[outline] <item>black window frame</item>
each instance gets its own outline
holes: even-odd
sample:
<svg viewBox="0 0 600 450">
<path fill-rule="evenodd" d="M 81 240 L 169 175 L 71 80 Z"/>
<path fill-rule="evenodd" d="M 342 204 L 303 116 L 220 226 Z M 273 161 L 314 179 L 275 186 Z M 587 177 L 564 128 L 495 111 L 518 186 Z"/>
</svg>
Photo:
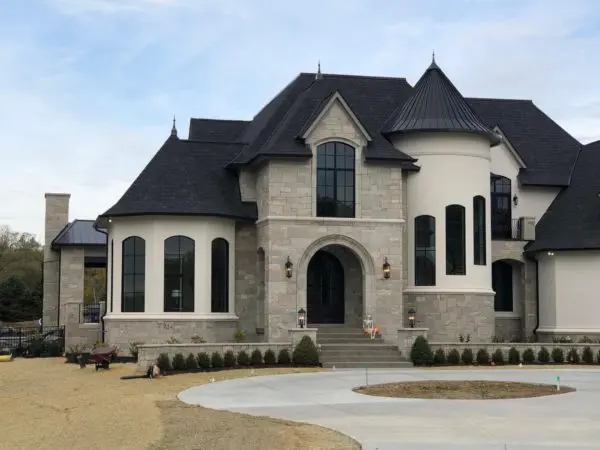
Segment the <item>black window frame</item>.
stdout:
<svg viewBox="0 0 600 450">
<path fill-rule="evenodd" d="M 465 243 L 466 239 L 465 214 L 465 207 L 458 204 L 452 204 L 445 207 L 446 257 L 446 275 L 466 275 L 466 254 Z"/>
<path fill-rule="evenodd" d="M 121 312 L 128 313 L 145 312 L 145 277 L 146 255 L 146 243 L 144 239 L 139 236 L 130 236 L 122 241 L 121 268 Z M 111 258 L 114 247 L 111 247 Z"/>
<path fill-rule="evenodd" d="M 316 174 L 317 178 L 316 189 L 317 217 L 329 217 L 354 218 L 356 211 L 356 165 L 355 161 L 356 151 L 354 147 L 346 143 L 337 141 L 329 141 L 318 146 L 316 152 L 317 167 Z"/>
<path fill-rule="evenodd" d="M 494 312 L 500 312 L 510 313 L 514 312 L 514 303 L 513 266 L 505 261 L 501 260 L 493 262 L 492 266 L 492 288 L 495 292 L 494 303 Z"/>
<path fill-rule="evenodd" d="M 490 179 L 491 221 L 491 227 L 492 239 L 503 240 L 509 240 L 512 236 L 512 183 L 509 178 L 499 175 L 492 175 Z"/>
<path fill-rule="evenodd" d="M 474 265 L 478 265 L 483 266 L 487 265 L 487 245 L 486 222 L 486 200 L 484 196 L 478 195 L 473 197 L 473 251 Z"/>
<path fill-rule="evenodd" d="M 229 313 L 229 281 L 230 277 L 229 262 L 229 256 L 230 246 L 229 241 L 221 237 L 212 240 L 211 245 L 211 313 Z"/>
<path fill-rule="evenodd" d="M 436 286 L 436 217 L 429 215 L 421 215 L 414 218 L 414 242 L 415 286 Z"/>
<path fill-rule="evenodd" d="M 163 253 L 164 261 L 164 271 L 163 275 L 164 285 L 164 301 L 163 308 L 164 312 L 189 313 L 193 313 L 195 308 L 195 242 L 192 238 L 181 235 L 169 236 L 164 241 Z M 175 300 L 175 298 L 172 294 L 174 285 L 178 286 L 179 300 Z M 171 246 L 177 251 L 168 251 Z"/>
</svg>

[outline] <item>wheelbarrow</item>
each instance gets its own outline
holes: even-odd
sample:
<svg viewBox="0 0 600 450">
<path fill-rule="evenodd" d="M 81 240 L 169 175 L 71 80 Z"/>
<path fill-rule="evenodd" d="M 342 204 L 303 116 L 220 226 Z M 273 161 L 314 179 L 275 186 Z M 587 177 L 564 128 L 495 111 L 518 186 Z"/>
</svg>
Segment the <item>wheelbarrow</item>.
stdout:
<svg viewBox="0 0 600 450">
<path fill-rule="evenodd" d="M 102 347 L 93 349 L 90 354 L 90 358 L 91 362 L 95 364 L 96 371 L 100 368 L 105 369 L 109 369 L 110 364 L 115 350 L 109 347 Z"/>
</svg>

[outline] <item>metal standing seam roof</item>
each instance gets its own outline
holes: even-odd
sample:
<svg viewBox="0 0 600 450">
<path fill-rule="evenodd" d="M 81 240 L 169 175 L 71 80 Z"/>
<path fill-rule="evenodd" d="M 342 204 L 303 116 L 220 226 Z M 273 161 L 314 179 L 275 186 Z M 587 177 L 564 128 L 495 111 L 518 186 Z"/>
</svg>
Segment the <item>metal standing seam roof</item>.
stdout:
<svg viewBox="0 0 600 450">
<path fill-rule="evenodd" d="M 56 236 L 52 242 L 52 247 L 71 246 L 105 246 L 107 243 L 107 237 L 104 233 L 97 231 L 94 227 L 95 220 L 75 220 L 67 224 L 60 233 Z"/>
</svg>

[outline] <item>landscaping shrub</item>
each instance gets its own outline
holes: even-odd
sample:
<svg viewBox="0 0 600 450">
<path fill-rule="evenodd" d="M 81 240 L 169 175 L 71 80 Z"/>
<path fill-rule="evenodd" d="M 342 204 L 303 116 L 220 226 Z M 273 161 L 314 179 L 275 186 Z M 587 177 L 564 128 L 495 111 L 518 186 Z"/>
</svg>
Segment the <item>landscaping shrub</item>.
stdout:
<svg viewBox="0 0 600 450">
<path fill-rule="evenodd" d="M 414 366 L 429 366 L 433 364 L 434 360 L 433 353 L 428 343 L 427 339 L 423 336 L 417 336 L 412 346 L 411 351 L 410 357 L 412 362 Z"/>
<path fill-rule="evenodd" d="M 462 363 L 466 365 L 470 365 L 473 364 L 474 358 L 473 351 L 469 348 L 465 348 L 462 353 L 461 358 Z"/>
<path fill-rule="evenodd" d="M 209 355 L 205 352 L 202 352 L 198 353 L 197 358 L 198 365 L 200 369 L 205 370 L 209 369 L 211 365 L 211 361 Z"/>
<path fill-rule="evenodd" d="M 173 369 L 177 371 L 182 371 L 187 369 L 187 366 L 185 357 L 181 353 L 177 353 L 173 358 L 172 363 Z"/>
<path fill-rule="evenodd" d="M 218 369 L 223 368 L 224 364 L 223 358 L 219 352 L 213 352 L 211 358 L 211 366 L 216 369 Z"/>
<path fill-rule="evenodd" d="M 195 357 L 191 352 L 187 357 L 186 362 L 187 368 L 191 370 L 195 370 L 198 369 L 198 363 Z"/>
<path fill-rule="evenodd" d="M 277 363 L 281 365 L 289 365 L 291 361 L 290 355 L 288 349 L 284 349 L 286 348 L 280 350 L 278 354 Z"/>
<path fill-rule="evenodd" d="M 263 357 L 262 353 L 260 349 L 254 349 L 251 354 L 251 364 L 255 366 L 262 365 L 263 363 Z"/>
<path fill-rule="evenodd" d="M 532 364 L 535 360 L 535 356 L 534 352 L 531 348 L 527 348 L 523 353 L 522 357 L 524 365 L 525 364 Z"/>
<path fill-rule="evenodd" d="M 448 364 L 455 365 L 459 365 L 461 360 L 459 351 L 455 348 L 448 353 L 447 360 Z"/>
<path fill-rule="evenodd" d="M 593 352 L 589 346 L 587 346 L 583 349 L 582 356 L 582 361 L 586 364 L 592 364 L 594 363 L 594 359 Z"/>
<path fill-rule="evenodd" d="M 137 361 L 139 352 L 138 347 L 139 345 L 143 345 L 143 342 L 131 342 L 129 346 L 129 351 L 130 353 L 135 359 Z"/>
<path fill-rule="evenodd" d="M 483 348 L 482 348 L 480 349 L 479 349 L 476 355 L 476 360 L 479 365 L 485 365 L 489 364 L 490 358 L 489 354 L 487 350 Z"/>
<path fill-rule="evenodd" d="M 569 363 L 574 364 L 579 364 L 580 362 L 580 358 L 576 348 L 572 348 L 568 353 L 567 355 L 567 359 Z"/>
<path fill-rule="evenodd" d="M 521 362 L 520 353 L 515 347 L 511 347 L 508 354 L 508 358 L 509 364 L 518 364 Z"/>
<path fill-rule="evenodd" d="M 61 356 L 62 352 L 62 348 L 60 344 L 57 342 L 47 342 L 46 345 L 46 351 L 50 357 L 57 357 Z"/>
<path fill-rule="evenodd" d="M 500 348 L 496 349 L 492 355 L 492 361 L 497 365 L 502 365 L 505 363 L 503 351 Z"/>
<path fill-rule="evenodd" d="M 231 368 L 235 366 L 236 362 L 236 358 L 234 353 L 232 350 L 228 350 L 224 353 L 223 362 L 223 366 L 226 368 Z"/>
<path fill-rule="evenodd" d="M 562 348 L 553 348 L 551 355 L 552 357 L 552 361 L 555 363 L 560 364 L 564 363 L 564 352 Z"/>
<path fill-rule="evenodd" d="M 545 364 L 550 362 L 550 354 L 547 348 L 542 346 L 538 353 L 538 361 Z"/>
<path fill-rule="evenodd" d="M 276 363 L 276 356 L 273 350 L 269 349 L 265 351 L 264 357 L 264 361 L 265 365 L 275 365 Z"/>
<path fill-rule="evenodd" d="M 191 342 L 195 344 L 199 344 L 207 342 L 200 336 L 196 335 L 195 335 L 191 337 Z"/>
<path fill-rule="evenodd" d="M 240 343 L 244 341 L 246 336 L 243 330 L 237 329 L 234 333 L 234 339 L 236 343 Z"/>
<path fill-rule="evenodd" d="M 46 349 L 45 343 L 44 343 L 43 339 L 33 339 L 29 344 L 27 349 L 26 350 L 28 356 L 36 357 L 40 357 L 45 351 Z"/>
<path fill-rule="evenodd" d="M 310 337 L 305 335 L 296 346 L 293 352 L 292 359 L 294 364 L 298 365 L 313 366 L 319 366 L 319 356 L 317 348 L 313 341 Z"/>
<path fill-rule="evenodd" d="M 239 366 L 246 366 L 250 365 L 250 358 L 247 352 L 243 350 L 241 350 L 238 354 L 237 358 Z"/>
<path fill-rule="evenodd" d="M 171 370 L 171 362 L 169 356 L 165 353 L 161 353 L 158 357 L 156 363 L 159 368 L 161 373 L 165 373 L 167 371 Z"/>
<path fill-rule="evenodd" d="M 442 348 L 438 348 L 435 353 L 434 356 L 434 364 L 439 365 L 444 365 L 446 362 L 446 358 L 444 350 Z"/>
</svg>

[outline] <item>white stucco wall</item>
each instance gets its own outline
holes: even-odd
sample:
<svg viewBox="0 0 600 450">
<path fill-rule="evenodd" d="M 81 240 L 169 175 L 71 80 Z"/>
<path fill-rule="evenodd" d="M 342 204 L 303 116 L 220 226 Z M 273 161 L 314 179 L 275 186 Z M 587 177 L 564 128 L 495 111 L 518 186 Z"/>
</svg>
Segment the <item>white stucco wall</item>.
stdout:
<svg viewBox="0 0 600 450">
<path fill-rule="evenodd" d="M 540 317 L 540 331 L 569 333 L 574 334 L 584 334 L 588 332 L 600 332 L 600 302 L 598 298 L 600 290 L 600 251 L 556 252 L 552 255 L 545 253 L 539 255 Z"/>
<path fill-rule="evenodd" d="M 453 133 L 420 133 L 399 138 L 393 141 L 396 148 L 417 159 L 421 170 L 408 176 L 407 193 L 408 255 L 409 255 L 407 292 L 480 292 L 491 293 L 491 270 L 490 191 L 490 149 L 489 142 L 481 136 Z M 414 260 L 414 219 L 423 214 L 435 216 L 436 220 L 436 286 L 414 286 L 415 273 Z M 445 207 L 452 204 L 458 204 L 465 207 L 465 237 L 466 275 L 446 275 Z M 473 198 L 476 194 L 486 198 L 486 234 L 487 240 L 486 265 L 474 265 L 473 238 Z"/>
<path fill-rule="evenodd" d="M 560 188 L 550 187 L 540 187 L 520 186 L 517 178 L 519 170 L 525 165 L 510 147 L 510 142 L 505 138 L 501 144 L 491 148 L 491 172 L 511 179 L 512 196 L 517 195 L 518 201 L 517 206 L 512 205 L 512 216 L 514 220 L 521 217 L 535 217 L 536 224 L 543 215 L 559 192 Z M 498 131 L 502 134 L 500 128 Z"/>
<path fill-rule="evenodd" d="M 235 224 L 234 220 L 205 217 L 143 216 L 145 217 L 114 218 L 109 225 L 109 239 L 114 241 L 113 273 L 112 311 L 106 316 L 111 317 L 136 318 L 187 319 L 208 317 L 213 318 L 221 317 L 226 318 L 236 317 L 234 309 L 235 275 Z M 195 252 L 194 313 L 164 313 L 164 240 L 177 234 L 194 239 Z M 145 305 L 145 313 L 121 313 L 121 297 L 122 241 L 131 236 L 138 236 L 146 240 Z M 214 238 L 225 238 L 229 243 L 229 313 L 211 313 L 211 245 Z M 111 273 L 111 259 L 109 254 L 107 271 Z M 112 299 L 108 299 L 109 305 Z"/>
</svg>

